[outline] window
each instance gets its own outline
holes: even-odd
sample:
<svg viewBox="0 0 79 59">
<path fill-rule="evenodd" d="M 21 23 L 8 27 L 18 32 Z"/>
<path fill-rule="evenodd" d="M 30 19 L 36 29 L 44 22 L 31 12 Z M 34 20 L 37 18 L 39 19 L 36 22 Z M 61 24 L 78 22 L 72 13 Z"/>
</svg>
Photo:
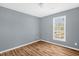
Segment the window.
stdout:
<svg viewBox="0 0 79 59">
<path fill-rule="evenodd" d="M 53 40 L 66 41 L 66 16 L 62 16 L 58 17 L 54 17 L 53 20 Z"/>
</svg>

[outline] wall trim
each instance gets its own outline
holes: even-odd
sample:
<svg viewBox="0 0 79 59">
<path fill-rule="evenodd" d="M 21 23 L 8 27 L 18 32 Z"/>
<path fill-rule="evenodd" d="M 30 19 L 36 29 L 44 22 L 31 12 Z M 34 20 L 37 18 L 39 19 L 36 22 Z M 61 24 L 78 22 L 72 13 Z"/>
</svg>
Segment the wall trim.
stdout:
<svg viewBox="0 0 79 59">
<path fill-rule="evenodd" d="M 40 39 L 40 41 L 48 42 L 49 43 L 54 44 L 60 46 L 71 49 L 78 51 L 79 51 L 79 49 L 68 46 L 67 46 L 60 44 L 48 41 L 49 40 Z"/>
<path fill-rule="evenodd" d="M 29 43 L 23 44 L 16 47 L 11 48 L 1 51 L 0 52 L 1 53 L 7 52 L 15 49 L 20 48 L 24 46 L 26 46 L 33 43 L 40 41 L 41 40 L 36 40 L 34 41 L 33 41 Z"/>
<path fill-rule="evenodd" d="M 40 41 L 48 42 L 49 43 L 54 44 L 60 46 L 71 49 L 79 51 L 79 49 L 67 46 L 60 44 L 52 42 L 46 40 L 40 39 L 41 40 L 36 40 L 26 44 L 19 45 L 19 46 L 8 49 L 4 50 L 5 51 L 0 51 L 0 53 L 2 53 L 10 51 L 21 47 L 26 46 L 33 43 Z"/>
</svg>

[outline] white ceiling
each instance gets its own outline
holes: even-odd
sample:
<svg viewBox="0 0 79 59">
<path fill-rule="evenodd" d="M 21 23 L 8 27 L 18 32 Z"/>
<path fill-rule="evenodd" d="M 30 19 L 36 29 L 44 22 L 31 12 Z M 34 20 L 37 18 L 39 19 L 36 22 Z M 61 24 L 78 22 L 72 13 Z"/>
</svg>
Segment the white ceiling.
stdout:
<svg viewBox="0 0 79 59">
<path fill-rule="evenodd" d="M 57 13 L 63 11 L 68 10 L 74 8 L 79 7 L 79 4 L 77 3 L 43 3 L 42 6 L 39 6 L 39 3 L 0 3 L 0 7 L 1 6 L 11 9 L 21 12 L 35 16 L 40 17 L 46 16 Z"/>
</svg>

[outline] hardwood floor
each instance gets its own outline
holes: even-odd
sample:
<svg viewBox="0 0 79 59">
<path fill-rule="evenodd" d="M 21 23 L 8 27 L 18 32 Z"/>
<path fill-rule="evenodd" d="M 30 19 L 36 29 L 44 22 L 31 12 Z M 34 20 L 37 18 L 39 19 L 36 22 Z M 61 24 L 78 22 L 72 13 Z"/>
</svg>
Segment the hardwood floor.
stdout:
<svg viewBox="0 0 79 59">
<path fill-rule="evenodd" d="M 41 41 L 34 43 L 20 48 L 19 48 L 6 52 L 5 52 L 1 54 L 0 55 L 1 56 L 79 56 L 79 51 L 77 51 L 70 49 L 59 46 L 48 43 L 46 42 Z"/>
</svg>

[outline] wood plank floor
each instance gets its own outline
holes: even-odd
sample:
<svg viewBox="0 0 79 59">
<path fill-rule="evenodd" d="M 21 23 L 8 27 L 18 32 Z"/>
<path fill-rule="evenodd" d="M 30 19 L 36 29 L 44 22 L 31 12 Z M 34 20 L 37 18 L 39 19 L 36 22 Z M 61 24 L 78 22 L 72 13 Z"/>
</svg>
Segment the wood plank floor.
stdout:
<svg viewBox="0 0 79 59">
<path fill-rule="evenodd" d="M 34 43 L 23 47 L 19 48 L 6 52 L 5 52 L 1 54 L 0 55 L 1 56 L 79 56 L 79 51 L 77 51 L 70 49 L 59 46 L 45 42 L 41 41 Z"/>
</svg>

